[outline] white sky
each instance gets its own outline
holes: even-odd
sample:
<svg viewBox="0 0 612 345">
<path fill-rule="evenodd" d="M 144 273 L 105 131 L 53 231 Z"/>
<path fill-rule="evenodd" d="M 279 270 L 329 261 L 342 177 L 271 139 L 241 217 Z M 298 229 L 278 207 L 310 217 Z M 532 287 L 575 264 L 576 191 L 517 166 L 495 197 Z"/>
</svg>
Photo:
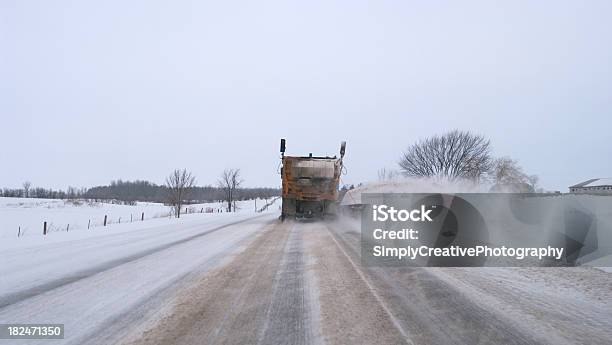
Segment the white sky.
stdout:
<svg viewBox="0 0 612 345">
<path fill-rule="evenodd" d="M 402 150 L 417 139 L 456 128 L 470 130 L 490 137 L 496 155 L 509 155 L 519 160 L 528 173 L 539 174 L 543 187 L 567 191 L 567 186 L 594 177 L 612 176 L 612 2 L 606 1 L 216 1 L 0 1 L 0 187 L 18 187 L 26 178 L 38 186 L 59 188 L 105 184 L 114 179 L 145 179 L 160 183 L 174 167 L 187 167 L 197 175 L 199 184 L 213 184 L 224 167 L 241 167 L 248 186 L 278 186 L 278 141 L 287 137 L 288 154 L 336 154 L 341 140 L 347 140 L 347 183 L 374 180 L 380 167 L 394 168 Z"/>
</svg>

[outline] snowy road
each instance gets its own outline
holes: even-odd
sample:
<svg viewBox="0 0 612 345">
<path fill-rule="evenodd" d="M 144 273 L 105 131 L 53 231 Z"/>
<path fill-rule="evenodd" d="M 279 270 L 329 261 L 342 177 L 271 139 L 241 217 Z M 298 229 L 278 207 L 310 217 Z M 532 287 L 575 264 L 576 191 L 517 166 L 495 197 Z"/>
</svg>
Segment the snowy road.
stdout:
<svg viewBox="0 0 612 345">
<path fill-rule="evenodd" d="M 612 336 L 612 275 L 590 268 L 553 268 L 531 269 L 496 268 L 492 269 L 422 268 L 363 268 L 358 257 L 358 233 L 346 223 L 298 222 L 270 224 L 252 245 L 226 265 L 203 276 L 177 295 L 171 303 L 174 307 L 144 334 L 137 333 L 125 341 L 130 344 L 293 344 L 451 344 L 608 344 Z"/>
<path fill-rule="evenodd" d="M 612 336 L 612 274 L 590 268 L 489 268 L 485 269 L 429 268 L 366 268 L 361 266 L 358 254 L 359 235 L 351 222 L 279 222 L 274 213 L 262 215 L 195 216 L 176 223 L 40 245 L 0 249 L 2 259 L 0 293 L 0 322 L 65 323 L 66 339 L 62 341 L 37 341 L 46 344 L 313 344 L 473 344 L 477 343 L 532 344 L 608 344 Z"/>
<path fill-rule="evenodd" d="M 612 337 L 612 277 L 610 273 L 588 267 L 542 268 L 410 268 L 365 268 L 359 266 L 359 233 L 348 224 L 331 224 L 326 227 L 335 244 L 353 264 L 354 270 L 361 272 L 361 281 L 368 285 L 382 305 L 387 309 L 388 323 L 393 324 L 398 333 L 405 335 L 408 343 L 417 344 L 609 344 Z"/>
</svg>

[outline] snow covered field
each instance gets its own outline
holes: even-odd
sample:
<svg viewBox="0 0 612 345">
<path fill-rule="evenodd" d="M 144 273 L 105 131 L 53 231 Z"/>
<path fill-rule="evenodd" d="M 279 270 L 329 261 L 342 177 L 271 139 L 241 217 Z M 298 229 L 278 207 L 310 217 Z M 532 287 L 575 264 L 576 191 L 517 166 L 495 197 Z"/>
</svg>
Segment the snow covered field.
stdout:
<svg viewBox="0 0 612 345">
<path fill-rule="evenodd" d="M 255 212 L 255 202 L 251 200 L 238 203 L 239 213 L 191 213 L 182 215 L 180 219 L 167 217 L 168 208 L 160 204 L 143 203 L 133 206 L 104 204 L 76 206 L 62 201 L 48 200 L 2 198 L 0 210 L 3 236 L 0 242 L 0 323 L 57 321 L 66 324 L 67 333 L 65 343 L 82 344 L 93 330 L 136 308 L 145 308 L 164 302 L 164 291 L 187 275 L 205 271 L 215 267 L 252 238 L 264 225 L 278 217 L 278 208 L 275 203 L 266 212 Z M 7 225 L 19 222 L 35 226 L 43 219 L 61 224 L 70 221 L 78 225 L 68 231 L 56 231 L 44 236 L 36 230 L 18 239 Z M 86 221 L 105 214 L 124 217 L 128 220 L 86 230 Z M 154 217 L 139 221 L 129 222 L 129 215 L 144 211 Z M 204 207 L 221 208 L 219 203 L 198 205 L 189 205 L 199 211 Z M 257 200 L 258 210 L 266 204 L 263 200 Z M 11 341 L 0 340 L 0 345 Z"/>
<path fill-rule="evenodd" d="M 191 273 L 205 271 L 217 265 L 257 234 L 260 229 L 279 215 L 275 207 L 263 213 L 256 213 L 245 208 L 241 213 L 195 213 L 184 215 L 180 219 L 159 218 L 141 222 L 116 224 L 93 231 L 58 232 L 45 236 L 31 236 L 13 240 L 0 242 L 0 323 L 47 322 L 65 323 L 67 331 L 66 339 L 58 342 L 40 341 L 32 343 L 60 343 L 83 344 L 89 338 L 88 334 L 121 316 L 134 311 L 136 320 L 141 317 L 137 309 L 163 303 L 165 297 L 164 293 L 173 283 Z M 7 340 L 0 340 L 0 344 L 12 342 Z M 100 344 L 106 342 L 98 338 Z"/>
<path fill-rule="evenodd" d="M 169 207 L 159 203 L 138 202 L 135 206 L 96 202 L 46 199 L 24 198 L 12 198 L 0 197 L 0 239 L 4 241 L 14 238 L 21 237 L 42 236 L 43 224 L 46 220 L 49 233 L 83 230 L 87 230 L 89 223 L 92 230 L 103 225 L 105 214 L 107 218 L 107 224 L 114 225 L 120 223 L 124 224 L 133 221 L 140 221 L 143 213 L 146 220 L 163 217 L 168 217 L 171 211 Z M 212 203 L 188 205 L 190 212 L 198 212 L 211 208 L 215 211 L 225 208 L 221 203 Z M 255 213 L 255 200 L 237 201 L 238 212 L 244 212 Z M 266 200 L 257 200 L 257 209 L 265 205 Z"/>
</svg>

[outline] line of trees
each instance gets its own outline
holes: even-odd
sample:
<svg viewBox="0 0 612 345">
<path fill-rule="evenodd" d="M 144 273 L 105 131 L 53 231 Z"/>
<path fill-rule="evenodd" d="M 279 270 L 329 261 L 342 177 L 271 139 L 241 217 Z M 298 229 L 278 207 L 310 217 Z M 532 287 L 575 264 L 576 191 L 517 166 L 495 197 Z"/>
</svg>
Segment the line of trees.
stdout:
<svg viewBox="0 0 612 345">
<path fill-rule="evenodd" d="M 132 181 L 115 180 L 108 185 L 89 188 L 80 188 L 70 187 L 66 190 L 56 190 L 30 186 L 27 191 L 23 188 L 8 188 L 0 189 L 0 197 L 23 197 L 53 199 L 77 199 L 110 200 L 119 201 L 130 204 L 139 201 L 167 203 L 169 192 L 166 185 L 158 185 L 151 182 L 138 180 Z M 190 190 L 187 200 L 188 203 L 199 203 L 226 200 L 226 193 L 220 186 L 193 186 Z M 280 195 L 280 188 L 247 188 L 237 187 L 232 194 L 232 200 L 243 200 L 257 198 L 270 198 Z"/>
<path fill-rule="evenodd" d="M 169 202 L 169 197 L 172 193 L 166 180 L 166 185 L 159 185 L 146 181 L 119 181 L 114 181 L 108 186 L 101 186 L 90 188 L 84 195 L 85 198 L 94 199 L 113 199 L 125 201 Z M 181 196 L 188 203 L 196 203 L 226 200 L 226 194 L 222 187 L 214 186 L 196 186 L 194 185 L 189 187 L 189 192 Z M 234 200 L 243 200 L 257 198 L 268 198 L 280 195 L 280 189 L 264 187 L 246 188 L 239 187 L 235 189 L 232 196 Z M 173 171 L 171 175 L 176 174 Z M 178 170 L 182 173 L 183 170 Z"/>
<path fill-rule="evenodd" d="M 66 190 L 57 190 L 39 187 L 35 187 L 27 186 L 27 188 L 6 188 L 0 189 L 0 196 L 5 197 L 21 197 L 32 198 L 55 199 L 72 199 L 83 198 L 87 192 L 87 188 L 82 188 L 70 187 Z"/>
</svg>

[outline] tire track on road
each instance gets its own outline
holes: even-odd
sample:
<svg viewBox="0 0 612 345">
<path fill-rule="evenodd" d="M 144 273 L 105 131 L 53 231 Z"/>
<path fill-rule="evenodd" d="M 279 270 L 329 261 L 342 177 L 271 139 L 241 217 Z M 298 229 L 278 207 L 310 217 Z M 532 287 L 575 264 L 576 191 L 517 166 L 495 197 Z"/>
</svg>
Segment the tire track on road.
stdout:
<svg viewBox="0 0 612 345">
<path fill-rule="evenodd" d="M 268 320 L 276 315 L 278 311 L 270 310 L 279 306 L 274 299 L 273 293 L 277 279 L 281 277 L 282 264 L 289 233 L 288 224 L 274 221 L 243 251 L 237 254 L 225 265 L 203 275 L 187 287 L 177 292 L 173 299 L 169 301 L 173 307 L 158 322 L 142 334 L 133 336 L 129 344 L 234 344 L 256 343 L 265 324 L 274 325 L 284 320 Z M 275 344 L 291 343 L 280 335 Z"/>
<path fill-rule="evenodd" d="M 398 319 L 394 315 L 389 308 L 385 302 L 378 293 L 376 289 L 362 271 L 355 263 L 349 255 L 344 248 L 338 241 L 333 233 L 326 223 L 325 227 L 336 246 L 344 256 L 350 264 L 354 271 L 358 274 L 360 278 L 367 287 L 369 291 L 381 307 L 385 312 L 389 318 L 393 325 L 402 336 L 407 344 L 413 345 L 413 344 L 408 333 L 402 326 Z"/>
<path fill-rule="evenodd" d="M 291 344 L 300 345 L 313 343 L 314 338 L 311 320 L 312 320 L 309 297 L 306 291 L 304 255 L 302 232 L 297 229 L 294 222 L 290 222 L 289 234 L 282 259 L 276 276 L 270 305 L 266 314 L 265 323 L 257 343 L 262 344 Z"/>
<path fill-rule="evenodd" d="M 403 331 L 393 320 L 394 315 L 389 313 L 389 309 L 372 288 L 371 284 L 356 267 L 355 263 L 334 238 L 332 233 L 327 227 L 327 222 L 304 223 L 302 229 L 305 240 L 306 252 L 312 255 L 314 263 L 312 264 L 313 274 L 317 283 L 320 309 L 320 323 L 326 344 L 410 344 L 410 340 Z"/>
<path fill-rule="evenodd" d="M 411 336 L 412 342 L 418 344 L 471 344 L 476 343 L 525 344 L 545 344 L 551 341 L 561 344 L 567 343 L 554 336 L 548 339 L 534 332 L 527 327 L 521 327 L 504 315 L 486 307 L 473 300 L 456 286 L 447 283 L 433 273 L 436 268 L 408 267 L 364 267 L 366 275 L 371 279 L 381 298 L 387 302 L 388 308 L 395 316 L 397 321 L 401 323 Z M 360 252 L 360 234 L 353 231 L 343 232 L 341 224 L 334 223 L 328 229 L 337 242 L 345 249 L 345 255 L 359 258 Z"/>
</svg>

